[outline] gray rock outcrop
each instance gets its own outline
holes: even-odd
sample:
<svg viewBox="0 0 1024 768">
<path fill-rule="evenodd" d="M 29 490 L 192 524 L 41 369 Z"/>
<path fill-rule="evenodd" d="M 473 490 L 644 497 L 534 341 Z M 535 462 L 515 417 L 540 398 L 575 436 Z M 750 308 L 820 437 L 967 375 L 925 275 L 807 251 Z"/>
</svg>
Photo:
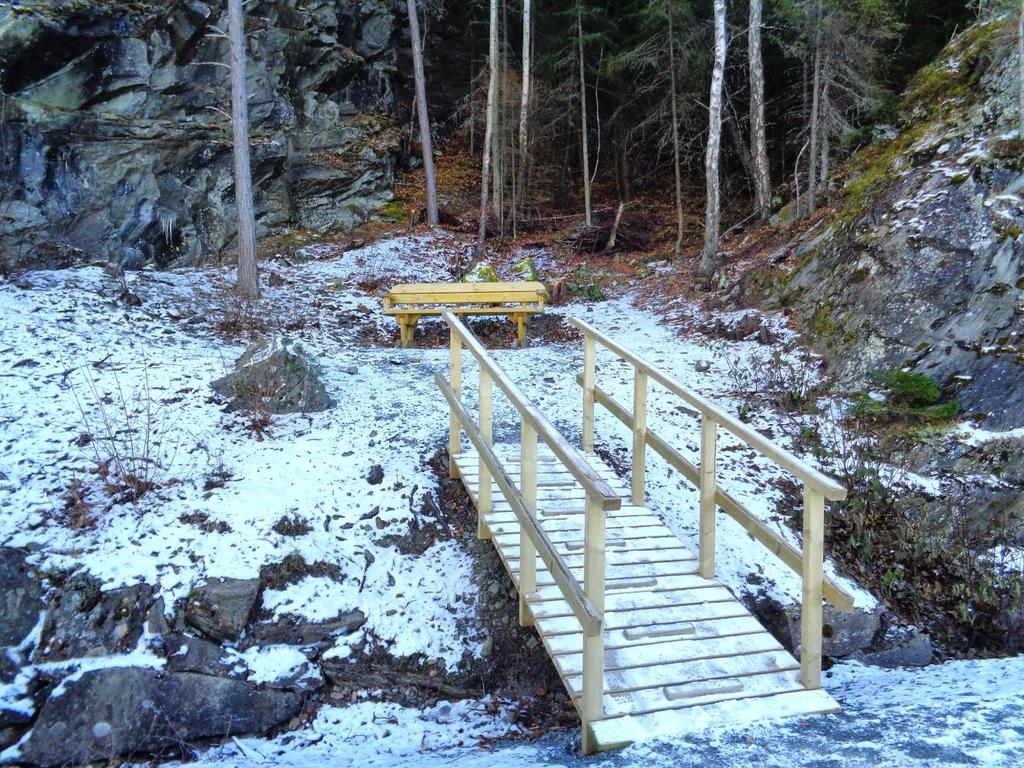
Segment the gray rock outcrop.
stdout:
<svg viewBox="0 0 1024 768">
<path fill-rule="evenodd" d="M 0 546 L 0 648 L 19 645 L 28 635 L 39 621 L 42 604 L 43 589 L 25 561 L 25 553 L 21 550 Z"/>
<path fill-rule="evenodd" d="M 0 160 L 0 267 L 63 266 L 81 260 L 105 259 L 128 267 L 193 263 L 223 255 L 235 246 L 231 134 L 223 113 L 230 104 L 227 70 L 216 64 L 228 61 L 227 42 L 207 31 L 226 28 L 224 2 L 193 0 L 172 4 L 113 0 L 91 3 L 54 1 L 0 6 L 0 96 L 5 101 L 0 126 L 3 151 Z M 345 228 L 361 222 L 390 198 L 400 133 L 389 113 L 394 105 L 392 83 L 400 25 L 396 25 L 392 5 L 382 0 L 343 4 L 324 0 L 261 0 L 247 5 L 251 143 L 259 235 L 297 228 Z"/>
<path fill-rule="evenodd" d="M 841 210 L 807 235 L 805 260 L 781 296 L 782 304 L 795 304 L 820 346 L 829 353 L 844 386 L 863 386 L 872 372 L 906 366 L 935 378 L 946 396 L 958 398 L 966 414 L 983 419 L 986 427 L 998 430 L 1024 426 L 1024 137 L 1017 135 L 1017 63 L 1011 19 L 1005 17 L 972 26 L 952 42 L 938 60 L 918 73 L 903 98 L 900 133 L 890 141 L 873 145 L 852 160 Z"/>
</svg>

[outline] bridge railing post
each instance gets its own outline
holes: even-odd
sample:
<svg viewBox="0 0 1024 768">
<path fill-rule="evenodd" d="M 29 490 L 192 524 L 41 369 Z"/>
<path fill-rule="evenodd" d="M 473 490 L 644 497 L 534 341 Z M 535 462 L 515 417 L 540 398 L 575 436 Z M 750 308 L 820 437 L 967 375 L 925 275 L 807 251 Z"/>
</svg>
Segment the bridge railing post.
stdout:
<svg viewBox="0 0 1024 768">
<path fill-rule="evenodd" d="M 450 334 L 450 384 L 452 389 L 461 401 L 462 391 L 461 358 L 462 346 L 462 339 L 452 330 Z M 455 409 L 449 407 L 449 441 L 448 445 L 449 459 L 449 477 L 454 478 L 459 476 L 455 458 L 461 451 L 461 427 Z"/>
<path fill-rule="evenodd" d="M 536 430 L 524 416 L 521 429 L 520 491 L 529 515 L 536 517 L 537 509 L 537 450 L 538 438 Z M 537 590 L 536 575 L 537 554 L 534 544 L 527 534 L 524 526 L 520 525 L 519 597 L 519 620 L 521 626 L 533 625 L 533 617 L 526 599 Z"/>
<path fill-rule="evenodd" d="M 482 539 L 490 539 L 490 532 L 482 516 L 492 511 L 492 480 L 490 472 L 481 454 L 478 464 L 478 501 L 477 505 L 478 517 L 477 536 Z M 490 373 L 482 367 L 479 374 L 479 430 L 483 438 L 488 445 L 492 445 L 492 407 L 493 381 Z"/>
<path fill-rule="evenodd" d="M 801 621 L 800 680 L 807 689 L 821 688 L 822 631 L 823 551 L 824 519 L 824 496 L 822 492 L 805 484 L 803 494 L 803 541 Z"/>
<path fill-rule="evenodd" d="M 585 334 L 584 343 L 583 402 L 583 424 L 582 445 L 584 452 L 592 452 L 594 447 L 595 388 L 596 366 L 596 340 L 591 334 Z"/>
<path fill-rule="evenodd" d="M 703 411 L 701 418 L 700 462 L 699 473 L 699 573 L 701 577 L 709 579 L 714 577 L 715 569 L 716 523 L 716 495 L 717 491 L 716 468 L 717 438 L 717 422 L 713 415 Z"/>
<path fill-rule="evenodd" d="M 605 544 L 606 522 L 605 514 L 598 501 L 588 494 L 586 502 L 584 545 L 584 591 L 602 618 L 602 628 L 595 634 L 584 633 L 583 642 L 582 714 L 583 728 L 583 751 L 588 754 L 593 751 L 589 723 L 604 718 L 603 700 L 604 682 L 604 651 L 605 571 Z"/>
<path fill-rule="evenodd" d="M 648 376 L 646 372 L 639 368 L 634 368 L 633 421 L 632 452 L 631 497 L 632 503 L 637 506 L 643 506 L 645 498 L 645 477 L 647 434 L 647 408 Z"/>
</svg>

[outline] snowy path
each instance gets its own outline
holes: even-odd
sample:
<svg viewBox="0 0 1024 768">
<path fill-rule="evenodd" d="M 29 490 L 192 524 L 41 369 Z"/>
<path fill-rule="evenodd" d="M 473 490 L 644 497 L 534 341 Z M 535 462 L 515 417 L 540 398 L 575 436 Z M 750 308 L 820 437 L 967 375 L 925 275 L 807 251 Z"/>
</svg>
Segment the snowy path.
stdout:
<svg viewBox="0 0 1024 768">
<path fill-rule="evenodd" d="M 710 729 L 666 740 L 634 745 L 620 752 L 580 759 L 574 755 L 575 743 L 570 735 L 549 736 L 533 743 L 504 742 L 487 748 L 453 748 L 470 733 L 487 733 L 453 709 L 442 714 L 395 710 L 362 711 L 338 730 L 332 719 L 338 711 L 325 711 L 308 732 L 285 743 L 285 737 L 274 741 L 246 740 L 204 754 L 196 768 L 254 768 L 271 765 L 293 768 L 321 766 L 394 766 L 482 768 L 498 765 L 508 768 L 599 766 L 609 768 L 728 768 L 757 765 L 767 768 L 943 768 L 947 766 L 986 766 L 1008 768 L 1024 765 L 1024 658 L 1006 660 L 958 662 L 915 670 L 884 670 L 852 664 L 838 665 L 825 679 L 826 688 L 845 706 L 842 714 L 833 716 L 765 723 L 741 728 Z"/>
</svg>

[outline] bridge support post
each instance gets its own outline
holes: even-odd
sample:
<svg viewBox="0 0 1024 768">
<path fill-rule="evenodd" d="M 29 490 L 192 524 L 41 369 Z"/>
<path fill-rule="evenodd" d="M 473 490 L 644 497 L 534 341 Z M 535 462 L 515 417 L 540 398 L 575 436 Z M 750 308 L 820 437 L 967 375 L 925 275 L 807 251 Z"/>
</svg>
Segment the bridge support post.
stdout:
<svg viewBox="0 0 1024 768">
<path fill-rule="evenodd" d="M 594 447 L 595 386 L 596 362 L 596 341 L 593 336 L 585 333 L 584 349 L 583 398 L 583 424 L 582 445 L 584 452 L 592 452 Z"/>
<path fill-rule="evenodd" d="M 823 540 L 824 526 L 824 497 L 821 491 L 805 486 L 803 496 L 803 535 L 801 629 L 800 660 L 801 666 L 800 680 L 807 689 L 821 688 L 822 631 Z"/>
<path fill-rule="evenodd" d="M 648 379 L 647 373 L 636 367 L 634 375 L 633 422 L 632 455 L 632 476 L 631 495 L 632 503 L 637 506 L 643 506 L 645 498 L 645 475 L 647 431 L 647 401 Z"/>
<path fill-rule="evenodd" d="M 603 718 L 604 658 L 604 647 L 603 622 L 605 603 L 605 537 L 606 521 L 604 512 L 597 501 L 588 496 L 586 504 L 584 554 L 584 591 L 602 617 L 602 626 L 596 634 L 583 634 L 583 662 L 582 697 L 583 753 L 590 754 L 594 749 L 589 723 Z"/>
<path fill-rule="evenodd" d="M 521 427 L 520 490 L 529 514 L 535 519 L 537 512 L 537 447 L 538 439 L 536 429 L 524 419 Z M 533 617 L 527 600 L 527 596 L 537 592 L 536 571 L 537 553 L 533 542 L 526 533 L 526 526 L 520 525 L 519 597 L 519 619 L 521 627 L 533 625 Z"/>
<path fill-rule="evenodd" d="M 477 502 L 478 520 L 477 536 L 481 539 L 491 539 L 491 534 L 482 516 L 492 511 L 492 501 L 491 474 L 481 454 L 478 465 L 478 498 Z M 491 374 L 482 367 L 479 374 L 479 431 L 488 445 L 492 445 L 492 395 L 493 391 Z"/>
<path fill-rule="evenodd" d="M 702 578 L 713 579 L 715 572 L 716 521 L 716 469 L 717 423 L 713 416 L 705 412 L 701 416 L 701 443 L 699 477 L 699 573 Z"/>
<path fill-rule="evenodd" d="M 462 346 L 462 340 L 453 330 L 450 334 L 450 384 L 457 397 L 461 399 L 462 393 L 461 358 Z M 455 458 L 461 451 L 461 426 L 454 408 L 449 408 L 449 442 L 448 446 L 449 458 L 449 477 L 454 478 L 459 477 Z"/>
</svg>

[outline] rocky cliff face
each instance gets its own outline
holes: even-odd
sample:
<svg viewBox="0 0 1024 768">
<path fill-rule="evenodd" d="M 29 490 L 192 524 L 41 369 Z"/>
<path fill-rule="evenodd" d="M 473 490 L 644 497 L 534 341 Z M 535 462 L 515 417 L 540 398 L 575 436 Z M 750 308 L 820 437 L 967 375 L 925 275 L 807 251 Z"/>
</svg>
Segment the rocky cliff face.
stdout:
<svg viewBox="0 0 1024 768">
<path fill-rule="evenodd" d="M 232 252 L 235 236 L 231 143 L 226 111 L 230 109 L 227 42 L 214 31 L 227 28 L 224 0 L 177 0 L 171 4 L 141 0 L 48 0 L 0 7 L 0 254 L 4 267 L 102 258 L 130 267 L 196 262 Z M 389 112 L 393 106 L 392 82 L 399 30 L 390 1 L 258 0 L 247 5 L 251 139 L 259 235 L 295 228 L 346 228 L 360 222 L 390 198 L 398 131 Z"/>
<path fill-rule="evenodd" d="M 908 365 L 935 378 L 949 396 L 959 397 L 966 415 L 983 419 L 988 427 L 1002 429 L 1024 425 L 1024 167 L 1024 138 L 1017 133 L 1017 62 L 1013 24 L 1006 17 L 972 27 L 952 42 L 940 58 L 918 74 L 903 98 L 899 134 L 862 152 L 848 165 L 843 207 L 808 238 L 806 261 L 789 283 L 782 301 L 796 304 L 814 335 L 828 352 L 846 384 L 859 385 L 874 371 Z"/>
</svg>

